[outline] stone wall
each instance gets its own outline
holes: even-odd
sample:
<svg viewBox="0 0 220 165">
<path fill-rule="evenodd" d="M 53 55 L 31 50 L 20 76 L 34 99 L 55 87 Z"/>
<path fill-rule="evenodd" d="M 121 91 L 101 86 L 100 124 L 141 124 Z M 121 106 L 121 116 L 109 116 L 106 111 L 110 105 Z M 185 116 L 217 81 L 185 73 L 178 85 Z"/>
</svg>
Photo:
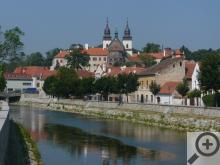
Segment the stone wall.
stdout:
<svg viewBox="0 0 220 165">
<path fill-rule="evenodd" d="M 40 107 L 53 110 L 60 111 L 76 113 L 104 118 L 114 119 L 127 120 L 134 122 L 164 127 L 169 128 L 173 128 L 183 130 L 213 130 L 220 131 L 220 109 L 199 107 L 175 106 L 166 105 L 150 104 L 144 104 L 128 103 L 120 105 L 114 102 L 97 102 L 93 101 L 71 100 L 59 100 L 59 101 L 51 99 L 23 99 L 19 104 L 26 105 L 31 105 L 36 107 Z"/>
<path fill-rule="evenodd" d="M 7 103 L 8 102 L 1 101 L 0 104 L 1 104 L 0 115 L 0 165 L 4 165 L 5 164 L 5 160 L 7 147 L 9 135 L 9 107 Z"/>
</svg>

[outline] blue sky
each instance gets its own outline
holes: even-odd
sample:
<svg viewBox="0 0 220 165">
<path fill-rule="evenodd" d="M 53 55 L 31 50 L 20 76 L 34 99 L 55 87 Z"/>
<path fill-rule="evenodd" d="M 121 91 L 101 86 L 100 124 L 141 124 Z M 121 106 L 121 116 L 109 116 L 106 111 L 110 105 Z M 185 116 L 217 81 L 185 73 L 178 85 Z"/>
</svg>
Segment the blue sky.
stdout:
<svg viewBox="0 0 220 165">
<path fill-rule="evenodd" d="M 57 0 L 1 0 L 0 5 L 0 24 L 3 30 L 18 26 L 26 33 L 23 39 L 25 46 L 24 51 L 27 53 L 38 51 L 43 53 L 55 47 L 68 48 L 71 43 L 79 43 L 93 45 L 97 45 L 101 43 L 104 29 L 106 21 L 106 17 L 109 17 L 110 24 L 112 35 L 116 27 L 119 32 L 119 36 L 122 37 L 127 17 L 128 17 L 131 30 L 134 42 L 134 47 L 141 49 L 147 42 L 153 42 L 158 43 L 167 47 L 177 48 L 184 44 L 191 49 L 194 50 L 201 48 L 220 48 L 220 21 L 219 17 L 220 13 L 219 9 L 220 5 L 220 0 L 130 0 Z"/>
</svg>

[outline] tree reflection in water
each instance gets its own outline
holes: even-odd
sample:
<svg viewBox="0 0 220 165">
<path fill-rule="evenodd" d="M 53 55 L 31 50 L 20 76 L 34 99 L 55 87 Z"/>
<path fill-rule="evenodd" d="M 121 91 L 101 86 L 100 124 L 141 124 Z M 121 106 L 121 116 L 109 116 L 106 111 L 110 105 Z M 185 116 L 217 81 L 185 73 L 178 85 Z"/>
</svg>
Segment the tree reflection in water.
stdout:
<svg viewBox="0 0 220 165">
<path fill-rule="evenodd" d="M 123 162 L 123 164 L 130 164 L 131 160 L 137 158 L 147 160 L 158 160 L 173 159 L 175 155 L 165 152 L 157 151 L 153 150 L 149 150 L 144 148 L 138 148 L 125 144 L 118 140 L 109 137 L 88 133 L 78 128 L 67 126 L 55 124 L 47 124 L 44 128 L 45 132 L 48 134 L 48 138 L 58 145 L 67 150 L 79 160 L 82 156 L 88 157 L 86 156 L 91 153 L 100 155 L 102 159 L 102 164 L 107 165 L 111 162 L 114 164 L 118 164 L 117 161 Z"/>
</svg>

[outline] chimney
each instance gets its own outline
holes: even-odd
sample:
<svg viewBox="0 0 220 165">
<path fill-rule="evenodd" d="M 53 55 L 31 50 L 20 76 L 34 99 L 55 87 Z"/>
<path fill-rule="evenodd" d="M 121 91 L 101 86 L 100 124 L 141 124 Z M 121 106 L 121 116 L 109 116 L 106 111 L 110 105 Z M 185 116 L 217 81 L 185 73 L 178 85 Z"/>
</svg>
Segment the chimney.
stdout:
<svg viewBox="0 0 220 165">
<path fill-rule="evenodd" d="M 88 50 L 89 49 L 89 45 L 86 43 L 85 45 L 85 49 Z"/>
</svg>

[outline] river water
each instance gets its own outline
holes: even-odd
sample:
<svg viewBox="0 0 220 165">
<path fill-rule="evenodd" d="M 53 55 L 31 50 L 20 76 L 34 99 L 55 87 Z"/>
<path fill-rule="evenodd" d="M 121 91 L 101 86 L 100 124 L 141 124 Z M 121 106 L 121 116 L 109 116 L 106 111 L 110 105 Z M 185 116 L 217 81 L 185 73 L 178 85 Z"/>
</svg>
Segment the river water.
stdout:
<svg viewBox="0 0 220 165">
<path fill-rule="evenodd" d="M 47 165 L 147 165 L 155 165 L 159 164 L 164 165 L 179 165 L 186 164 L 186 133 L 184 132 L 176 131 L 154 127 L 150 127 L 125 121 L 106 120 L 69 113 L 50 111 L 44 110 L 37 108 L 15 106 L 11 106 L 10 117 L 24 126 L 30 132 L 31 136 L 37 144 L 41 154 L 43 162 Z"/>
</svg>

